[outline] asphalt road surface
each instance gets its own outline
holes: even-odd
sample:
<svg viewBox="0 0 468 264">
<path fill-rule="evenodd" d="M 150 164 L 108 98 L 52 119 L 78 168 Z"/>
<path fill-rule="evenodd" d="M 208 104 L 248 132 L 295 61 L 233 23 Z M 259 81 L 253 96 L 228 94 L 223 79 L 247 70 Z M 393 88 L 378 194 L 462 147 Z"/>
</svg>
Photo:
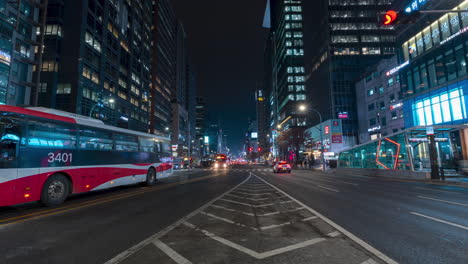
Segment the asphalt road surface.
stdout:
<svg viewBox="0 0 468 264">
<path fill-rule="evenodd" d="M 355 263 L 359 264 L 390 263 L 468 263 L 468 189 L 464 188 L 346 176 L 307 171 L 294 171 L 290 174 L 273 174 L 270 168 L 255 166 L 235 166 L 225 170 L 203 170 L 181 171 L 151 187 L 129 186 L 72 197 L 62 207 L 44 208 L 35 203 L 12 207 L 0 208 L 0 263 L 231 263 Z"/>
</svg>

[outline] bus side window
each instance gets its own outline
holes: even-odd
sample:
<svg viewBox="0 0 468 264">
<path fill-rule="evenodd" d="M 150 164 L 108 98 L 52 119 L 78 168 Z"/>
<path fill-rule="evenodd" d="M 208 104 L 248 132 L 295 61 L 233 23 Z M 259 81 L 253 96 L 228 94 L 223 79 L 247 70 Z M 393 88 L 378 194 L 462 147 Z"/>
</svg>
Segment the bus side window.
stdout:
<svg viewBox="0 0 468 264">
<path fill-rule="evenodd" d="M 135 136 L 125 134 L 115 133 L 115 144 L 116 150 L 121 151 L 128 151 L 137 152 L 138 150 L 138 138 Z"/>
<path fill-rule="evenodd" d="M 155 146 L 153 138 L 145 137 L 139 137 L 140 147 L 140 151 L 145 152 L 155 152 L 154 146 Z"/>
<path fill-rule="evenodd" d="M 28 145 L 32 147 L 39 147 L 62 148 L 76 148 L 76 127 L 71 125 L 66 125 L 43 122 L 35 120 L 29 120 L 29 126 Z"/>
<path fill-rule="evenodd" d="M 20 126 L 17 120 L 8 118 L 0 118 L 0 167 L 9 167 L 15 165 L 10 163 L 17 160 L 17 146 L 20 140 L 21 134 Z"/>
<path fill-rule="evenodd" d="M 80 127 L 79 148 L 82 149 L 105 150 L 113 150 L 113 144 L 112 133 L 110 132 L 92 128 Z"/>
</svg>

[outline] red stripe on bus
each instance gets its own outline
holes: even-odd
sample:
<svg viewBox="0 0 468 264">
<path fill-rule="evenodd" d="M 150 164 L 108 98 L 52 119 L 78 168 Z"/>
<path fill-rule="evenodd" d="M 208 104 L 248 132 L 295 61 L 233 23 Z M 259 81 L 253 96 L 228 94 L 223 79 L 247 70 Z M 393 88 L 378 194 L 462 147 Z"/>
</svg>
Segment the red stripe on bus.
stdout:
<svg viewBox="0 0 468 264">
<path fill-rule="evenodd" d="M 115 167 L 94 167 L 92 168 L 81 168 L 43 173 L 29 176 L 14 180 L 2 183 L 0 183 L 0 194 L 3 194 L 0 198 L 0 206 L 7 206 L 41 200 L 40 199 L 42 187 L 49 176 L 56 173 L 63 173 L 69 175 L 73 182 L 73 194 L 88 192 L 104 184 L 120 178 L 136 175 L 147 174 L 147 168 L 138 169 L 134 169 Z M 162 164 L 155 169 L 159 172 L 170 170 L 173 165 Z M 111 188 L 113 187 L 110 183 L 107 187 Z"/>
<path fill-rule="evenodd" d="M 4 105 L 0 105 L 0 111 L 3 112 L 10 112 L 22 114 L 32 116 L 49 119 L 65 122 L 74 123 L 76 123 L 76 120 L 72 118 L 57 115 L 38 111 L 34 110 L 27 109 L 19 107 L 13 106 Z"/>
</svg>

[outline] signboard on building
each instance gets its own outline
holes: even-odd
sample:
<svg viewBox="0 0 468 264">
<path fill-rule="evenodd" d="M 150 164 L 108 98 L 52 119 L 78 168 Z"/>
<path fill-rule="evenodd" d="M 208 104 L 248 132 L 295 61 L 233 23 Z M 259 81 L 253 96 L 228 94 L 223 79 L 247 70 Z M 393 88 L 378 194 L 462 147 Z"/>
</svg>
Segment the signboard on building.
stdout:
<svg viewBox="0 0 468 264">
<path fill-rule="evenodd" d="M 349 117 L 348 112 L 339 112 L 338 117 L 340 119 L 347 119 Z"/>
<path fill-rule="evenodd" d="M 0 51 L 0 63 L 7 64 L 5 65 L 10 65 L 11 61 L 11 55 L 1 50 Z"/>
<path fill-rule="evenodd" d="M 207 136 L 204 137 L 204 142 L 205 144 L 209 144 L 209 137 Z"/>
<path fill-rule="evenodd" d="M 251 135 L 252 140 L 253 139 L 257 139 L 258 137 L 258 132 L 252 132 Z"/>
</svg>

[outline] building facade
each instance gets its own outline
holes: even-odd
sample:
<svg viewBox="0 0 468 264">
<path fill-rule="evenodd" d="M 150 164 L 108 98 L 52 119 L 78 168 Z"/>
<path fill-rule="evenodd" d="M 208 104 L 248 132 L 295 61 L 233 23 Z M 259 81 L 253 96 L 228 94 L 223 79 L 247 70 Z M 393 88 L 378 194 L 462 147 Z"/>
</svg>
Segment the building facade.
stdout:
<svg viewBox="0 0 468 264">
<path fill-rule="evenodd" d="M 303 14 L 302 1 L 298 0 L 273 0 L 267 2 L 267 9 L 265 19 L 265 25 L 270 28 L 270 35 L 267 42 L 267 56 L 271 56 L 271 74 L 266 74 L 272 77 L 272 85 L 270 95 L 272 104 L 271 108 L 273 123 L 272 129 L 277 129 L 275 134 L 273 134 L 277 155 L 285 155 L 290 149 L 291 145 L 286 134 L 293 133 L 297 130 L 303 130 L 306 125 L 304 116 L 299 114 L 297 110 L 298 106 L 306 101 L 304 56 L 304 49 Z M 281 128 L 277 127 L 281 124 Z"/>
<path fill-rule="evenodd" d="M 384 59 L 375 66 L 368 69 L 361 80 L 356 83 L 356 98 L 358 118 L 359 134 L 358 144 L 360 144 L 404 130 L 403 105 L 401 98 L 401 93 L 399 75 L 394 73 L 398 66 L 398 61 L 396 56 L 389 59 Z"/>
<path fill-rule="evenodd" d="M 98 1 L 94 0 L 80 1 L 67 1 L 49 0 L 45 44 L 45 50 L 41 72 L 41 85 L 39 93 L 39 106 L 54 108 L 100 119 L 109 124 L 140 131 L 147 132 L 150 108 L 151 58 L 152 51 L 151 42 L 151 30 L 152 20 L 151 13 L 146 11 L 151 10 L 151 1 L 122 1 L 112 0 Z"/>
<path fill-rule="evenodd" d="M 27 105 L 31 104 L 31 96 L 37 85 L 33 77 L 33 69 L 39 62 L 40 53 L 35 54 L 35 49 L 40 46 L 41 32 L 41 25 L 39 15 L 41 5 L 44 1 L 36 0 L 28 1 L 0 1 L 0 104 L 19 105 Z"/>
<path fill-rule="evenodd" d="M 377 63 L 380 59 L 390 57 L 395 54 L 395 44 L 394 27 L 381 27 L 377 21 L 377 13 L 388 10 L 393 0 L 332 0 L 328 1 L 310 1 L 305 9 L 307 16 L 306 26 L 307 32 L 316 32 L 306 37 L 306 44 L 312 53 L 311 58 L 311 63 L 308 67 L 308 73 L 306 77 L 309 105 L 321 113 L 324 120 L 347 116 L 343 121 L 343 132 L 351 142 L 348 144 L 354 144 L 358 134 L 355 83 L 364 69 Z M 310 122 L 314 125 L 319 123 L 318 117 L 314 115 L 310 117 Z"/>
</svg>

